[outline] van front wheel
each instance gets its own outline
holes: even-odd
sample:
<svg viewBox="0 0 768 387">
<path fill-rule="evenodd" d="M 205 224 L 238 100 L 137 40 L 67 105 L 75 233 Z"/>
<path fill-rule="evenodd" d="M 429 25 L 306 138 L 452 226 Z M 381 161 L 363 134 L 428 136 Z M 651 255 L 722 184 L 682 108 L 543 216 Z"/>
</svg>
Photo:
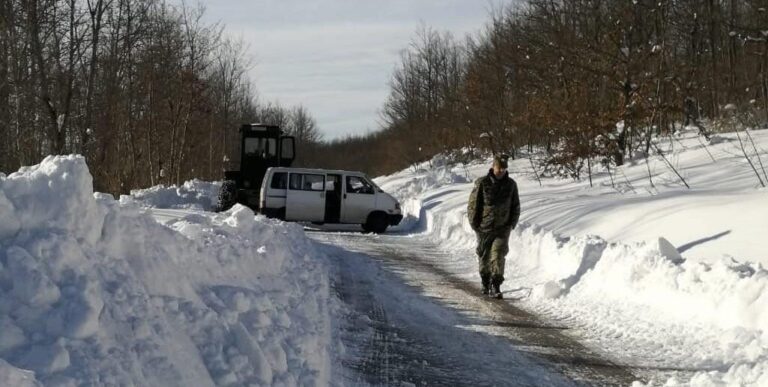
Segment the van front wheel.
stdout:
<svg viewBox="0 0 768 387">
<path fill-rule="evenodd" d="M 381 234 L 385 232 L 388 226 L 388 219 L 386 214 L 382 212 L 372 212 L 368 217 L 367 222 L 362 225 L 364 232 L 372 232 L 377 234 Z"/>
</svg>

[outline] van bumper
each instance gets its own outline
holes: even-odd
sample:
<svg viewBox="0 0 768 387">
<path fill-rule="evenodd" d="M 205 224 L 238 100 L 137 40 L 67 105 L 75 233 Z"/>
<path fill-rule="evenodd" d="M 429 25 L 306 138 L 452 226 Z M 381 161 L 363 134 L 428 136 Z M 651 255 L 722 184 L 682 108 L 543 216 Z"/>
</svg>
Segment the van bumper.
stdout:
<svg viewBox="0 0 768 387">
<path fill-rule="evenodd" d="M 401 214 L 389 214 L 388 216 L 389 224 L 393 226 L 398 225 L 401 221 L 403 219 L 403 215 Z"/>
</svg>

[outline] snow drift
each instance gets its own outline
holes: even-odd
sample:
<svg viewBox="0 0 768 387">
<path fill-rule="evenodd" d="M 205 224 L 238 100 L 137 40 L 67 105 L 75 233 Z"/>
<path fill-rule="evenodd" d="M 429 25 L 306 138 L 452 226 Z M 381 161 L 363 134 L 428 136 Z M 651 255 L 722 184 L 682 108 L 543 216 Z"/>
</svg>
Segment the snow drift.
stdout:
<svg viewBox="0 0 768 387">
<path fill-rule="evenodd" d="M 163 226 L 127 196 L 121 201 L 92 191 L 92 179 L 82 156 L 49 156 L 39 164 L 0 178 L 0 372 L 0 384 L 20 386 L 53 385 L 162 385 L 166 386 L 245 385 L 322 385 L 328 383 L 330 331 L 328 270 L 324 262 L 311 254 L 311 245 L 299 227 L 258 217 L 240 205 L 223 214 L 192 214 Z"/>
<path fill-rule="evenodd" d="M 190 209 L 212 211 L 217 204 L 218 193 L 221 186 L 221 182 L 208 182 L 194 179 L 184 183 L 180 186 L 173 185 L 169 187 L 162 185 L 155 186 L 147 189 L 141 189 L 131 190 L 130 194 L 128 198 L 136 201 L 139 205 L 154 208 L 181 209 Z"/>
</svg>

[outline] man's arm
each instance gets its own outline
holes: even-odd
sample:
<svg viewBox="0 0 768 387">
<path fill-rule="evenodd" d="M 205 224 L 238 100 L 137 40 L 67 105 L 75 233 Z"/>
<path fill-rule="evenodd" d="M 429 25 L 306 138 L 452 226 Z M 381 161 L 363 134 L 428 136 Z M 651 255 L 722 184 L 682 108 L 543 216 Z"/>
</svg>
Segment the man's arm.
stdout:
<svg viewBox="0 0 768 387">
<path fill-rule="evenodd" d="M 521 210 L 520 207 L 520 203 L 517 186 L 513 180 L 513 185 L 511 202 L 510 209 L 509 219 L 507 223 L 513 230 L 515 228 L 519 220 Z"/>
<path fill-rule="evenodd" d="M 467 212 L 469 220 L 470 225 L 473 230 L 477 231 L 480 226 L 482 216 L 483 198 L 481 181 L 479 178 L 475 183 L 475 185 L 470 195 Z"/>
</svg>

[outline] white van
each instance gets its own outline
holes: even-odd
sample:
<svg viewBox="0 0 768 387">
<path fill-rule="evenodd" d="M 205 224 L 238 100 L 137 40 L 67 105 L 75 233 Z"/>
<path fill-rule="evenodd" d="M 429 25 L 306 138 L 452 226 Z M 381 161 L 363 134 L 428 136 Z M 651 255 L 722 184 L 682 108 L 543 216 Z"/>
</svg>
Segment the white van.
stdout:
<svg viewBox="0 0 768 387">
<path fill-rule="evenodd" d="M 399 202 L 373 183 L 366 175 L 360 172 L 337 170 L 273 167 L 267 170 L 262 183 L 260 197 L 260 212 L 267 216 L 292 221 L 304 221 L 316 223 L 330 223 L 361 224 L 365 232 L 383 233 L 391 225 L 398 225 L 403 217 Z"/>
</svg>

